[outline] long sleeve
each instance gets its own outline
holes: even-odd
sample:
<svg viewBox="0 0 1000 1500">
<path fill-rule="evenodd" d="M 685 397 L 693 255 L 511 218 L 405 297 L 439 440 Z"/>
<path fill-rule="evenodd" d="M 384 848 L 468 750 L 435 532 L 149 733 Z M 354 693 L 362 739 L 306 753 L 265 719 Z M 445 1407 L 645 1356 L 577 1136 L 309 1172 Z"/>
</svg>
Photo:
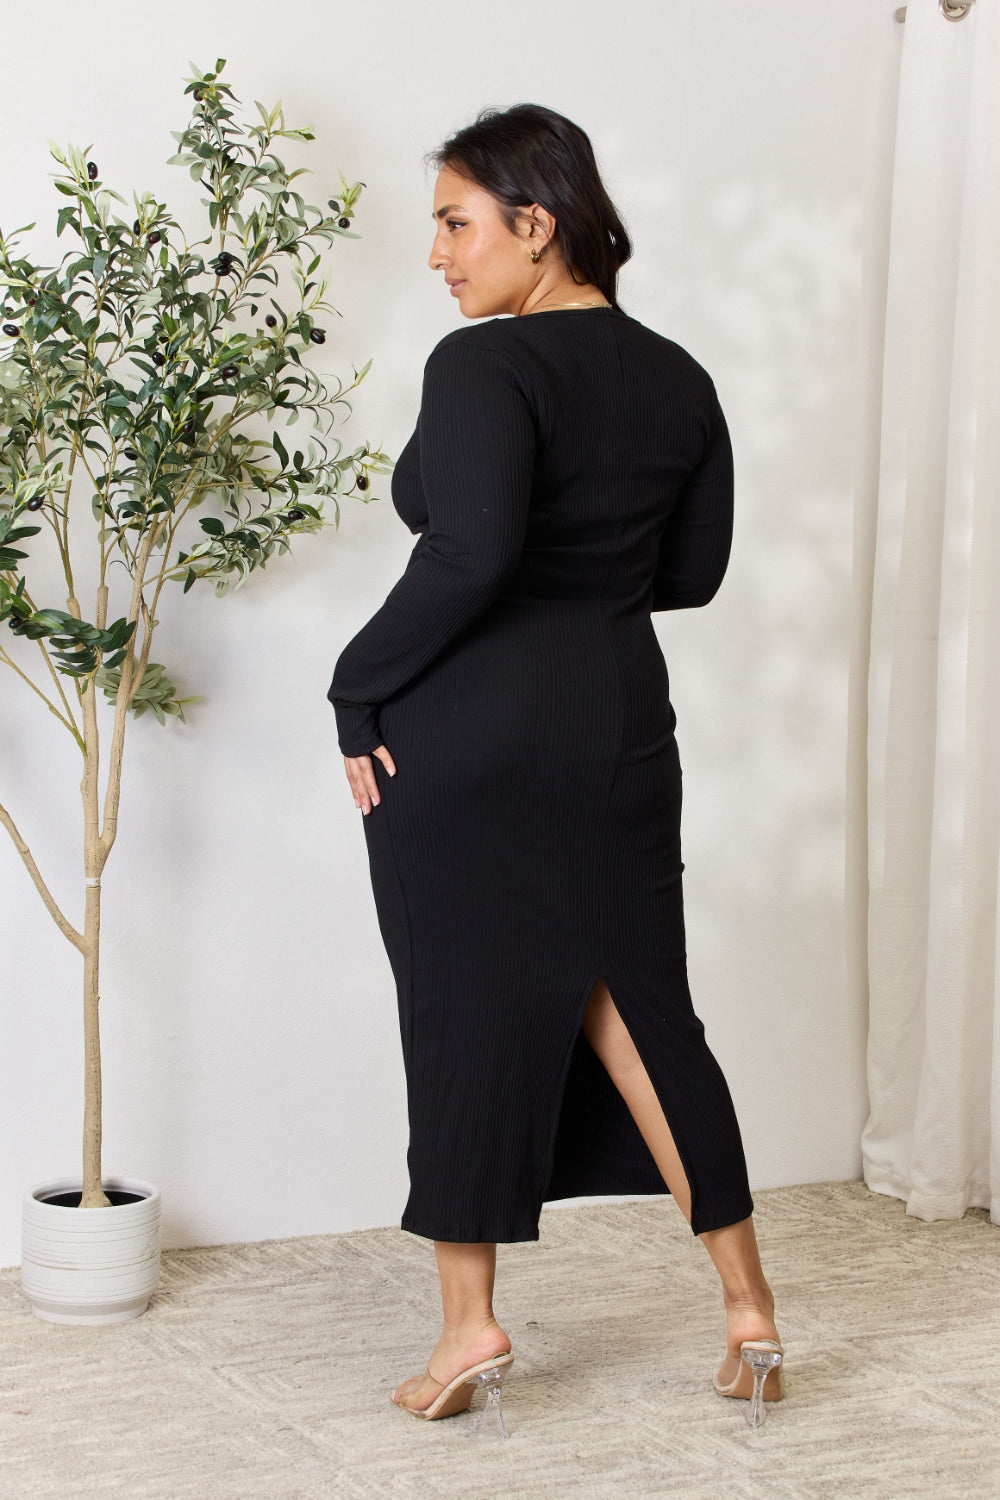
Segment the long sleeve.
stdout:
<svg viewBox="0 0 1000 1500">
<path fill-rule="evenodd" d="M 328 695 L 336 711 L 340 747 L 345 755 L 366 755 L 380 743 L 377 708 L 420 674 L 493 601 L 520 558 L 525 536 L 532 481 L 535 429 L 527 403 L 506 357 L 453 334 L 434 350 L 425 369 L 419 426 L 421 477 L 429 519 L 405 571 L 375 615 L 349 643 L 338 660 Z"/>
<path fill-rule="evenodd" d="M 697 607 L 708 603 L 718 590 L 728 565 L 733 532 L 733 458 L 728 430 L 720 406 L 716 406 L 702 459 L 680 490 L 661 537 L 657 570 L 653 580 L 653 611 Z"/>
</svg>

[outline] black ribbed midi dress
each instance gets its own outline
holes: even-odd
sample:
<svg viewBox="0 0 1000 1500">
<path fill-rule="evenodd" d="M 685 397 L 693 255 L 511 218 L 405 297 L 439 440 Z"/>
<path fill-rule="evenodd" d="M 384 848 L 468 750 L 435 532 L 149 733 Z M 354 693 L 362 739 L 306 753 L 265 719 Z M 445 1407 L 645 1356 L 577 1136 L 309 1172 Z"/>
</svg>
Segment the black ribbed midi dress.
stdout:
<svg viewBox="0 0 1000 1500">
<path fill-rule="evenodd" d="M 752 1211 L 740 1135 L 728 1089 L 691 1005 L 686 973 L 679 836 L 681 780 L 666 670 L 649 612 L 704 604 L 715 594 L 727 566 L 732 530 L 732 458 L 727 429 L 709 376 L 680 348 L 616 309 L 566 309 L 470 325 L 443 338 L 427 361 L 418 426 L 396 465 L 392 489 L 395 508 L 418 538 L 402 578 L 338 659 L 331 690 L 343 754 L 362 756 L 384 742 L 397 764 L 393 779 L 374 761 L 381 800 L 364 821 L 377 915 L 397 986 L 409 1109 L 411 1191 L 401 1225 L 421 1236 L 463 1242 L 534 1240 L 543 1200 L 580 1194 L 664 1192 L 665 1185 L 620 1096 L 579 1030 L 594 983 L 604 979 L 655 1087 L 690 1182 L 694 1233 L 738 1222 Z"/>
</svg>

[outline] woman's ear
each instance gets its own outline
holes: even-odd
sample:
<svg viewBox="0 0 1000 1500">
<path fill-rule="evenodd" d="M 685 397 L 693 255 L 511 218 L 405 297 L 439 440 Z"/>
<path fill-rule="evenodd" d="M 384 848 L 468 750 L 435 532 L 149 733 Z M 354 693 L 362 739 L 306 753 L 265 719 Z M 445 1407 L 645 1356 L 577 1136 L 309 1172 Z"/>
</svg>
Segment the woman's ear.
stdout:
<svg viewBox="0 0 1000 1500">
<path fill-rule="evenodd" d="M 517 223 L 519 231 L 529 244 L 541 253 L 556 236 L 556 218 L 540 204 L 534 203 L 522 211 Z"/>
</svg>

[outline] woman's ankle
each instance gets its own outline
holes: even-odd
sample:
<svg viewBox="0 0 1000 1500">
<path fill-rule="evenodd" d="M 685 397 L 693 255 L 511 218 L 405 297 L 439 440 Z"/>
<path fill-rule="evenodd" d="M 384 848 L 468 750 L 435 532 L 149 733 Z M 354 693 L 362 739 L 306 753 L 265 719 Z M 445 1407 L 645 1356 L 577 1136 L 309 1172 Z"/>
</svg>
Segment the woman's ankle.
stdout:
<svg viewBox="0 0 1000 1500">
<path fill-rule="evenodd" d="M 727 1357 L 738 1358 L 741 1345 L 747 1341 L 762 1339 L 780 1340 L 774 1317 L 774 1300 L 768 1288 L 765 1295 L 725 1298 Z"/>
<path fill-rule="evenodd" d="M 433 1378 L 445 1384 L 464 1368 L 510 1350 L 511 1341 L 494 1317 L 445 1326 L 427 1367 L 433 1371 Z"/>
<path fill-rule="evenodd" d="M 724 1303 L 727 1316 L 758 1312 L 773 1320 L 775 1304 L 773 1293 L 767 1281 L 762 1279 L 753 1283 L 746 1283 L 735 1286 L 723 1286 Z"/>
<path fill-rule="evenodd" d="M 482 1339 L 500 1336 L 501 1340 L 508 1338 L 494 1315 L 485 1316 L 469 1317 L 444 1321 L 440 1342 L 456 1346 L 467 1344 L 478 1344 Z"/>
</svg>

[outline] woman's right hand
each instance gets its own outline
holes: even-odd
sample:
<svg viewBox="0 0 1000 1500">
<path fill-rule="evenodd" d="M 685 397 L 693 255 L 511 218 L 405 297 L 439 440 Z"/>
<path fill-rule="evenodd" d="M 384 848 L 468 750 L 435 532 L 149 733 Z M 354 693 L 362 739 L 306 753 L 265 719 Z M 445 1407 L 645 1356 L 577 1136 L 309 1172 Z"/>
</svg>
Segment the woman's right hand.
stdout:
<svg viewBox="0 0 1000 1500">
<path fill-rule="evenodd" d="M 356 806 L 366 815 L 381 802 L 372 762 L 373 756 L 379 759 L 390 776 L 394 776 L 396 772 L 395 764 L 385 745 L 380 745 L 369 755 L 357 757 L 344 756 L 345 770 Z"/>
</svg>

